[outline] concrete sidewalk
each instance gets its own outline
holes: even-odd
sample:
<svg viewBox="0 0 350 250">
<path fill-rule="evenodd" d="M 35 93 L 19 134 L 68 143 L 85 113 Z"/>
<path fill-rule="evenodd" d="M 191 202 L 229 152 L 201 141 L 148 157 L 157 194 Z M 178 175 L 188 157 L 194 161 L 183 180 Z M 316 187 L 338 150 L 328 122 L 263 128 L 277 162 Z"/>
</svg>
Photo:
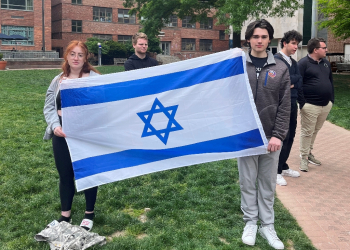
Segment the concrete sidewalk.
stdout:
<svg viewBox="0 0 350 250">
<path fill-rule="evenodd" d="M 298 170 L 302 175 L 298 178 L 284 177 L 289 185 L 276 187 L 277 196 L 298 222 L 315 247 L 321 250 L 338 249 L 342 249 L 346 250 L 350 249 L 350 151 L 350 131 L 337 126 L 326 121 L 323 127 L 319 132 L 316 139 L 314 147 L 313 153 L 322 163 L 321 167 L 309 164 L 309 173 L 299 171 L 300 158 L 299 153 L 300 125 L 300 119 L 298 119 L 298 127 L 293 147 L 287 164 L 294 170 Z"/>
</svg>

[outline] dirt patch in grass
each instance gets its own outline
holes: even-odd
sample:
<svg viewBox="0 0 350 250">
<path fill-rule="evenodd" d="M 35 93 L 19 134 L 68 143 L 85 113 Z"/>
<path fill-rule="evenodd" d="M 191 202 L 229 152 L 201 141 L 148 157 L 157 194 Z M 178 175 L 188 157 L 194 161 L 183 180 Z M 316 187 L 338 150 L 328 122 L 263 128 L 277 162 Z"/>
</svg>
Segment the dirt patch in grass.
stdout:
<svg viewBox="0 0 350 250">
<path fill-rule="evenodd" d="M 227 245 L 229 245 L 229 244 L 226 240 L 226 239 L 219 237 L 219 240 L 223 243 Z"/>
<path fill-rule="evenodd" d="M 147 234 L 141 234 L 136 237 L 138 239 L 142 239 L 148 236 Z"/>
<path fill-rule="evenodd" d="M 288 248 L 286 249 L 291 250 L 295 250 L 293 241 L 289 240 L 287 241 L 288 245 Z"/>
<path fill-rule="evenodd" d="M 122 237 L 126 236 L 126 231 L 118 231 L 116 232 L 111 235 L 107 237 L 107 240 L 111 241 L 114 239 L 112 238 Z"/>
</svg>

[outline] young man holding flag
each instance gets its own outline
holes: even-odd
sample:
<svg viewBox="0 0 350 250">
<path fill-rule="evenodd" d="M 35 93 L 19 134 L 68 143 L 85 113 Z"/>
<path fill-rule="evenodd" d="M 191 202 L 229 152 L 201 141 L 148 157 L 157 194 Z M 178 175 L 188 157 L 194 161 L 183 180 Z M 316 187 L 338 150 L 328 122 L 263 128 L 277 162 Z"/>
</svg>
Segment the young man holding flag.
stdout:
<svg viewBox="0 0 350 250">
<path fill-rule="evenodd" d="M 276 186 L 276 175 L 278 163 L 282 142 L 285 138 L 288 131 L 290 112 L 290 79 L 287 66 L 280 60 L 275 60 L 271 52 L 266 49 L 273 38 L 274 30 L 270 23 L 263 19 L 249 24 L 245 34 L 245 38 L 250 45 L 250 49 L 247 55 L 246 64 L 247 72 L 257 110 L 266 136 L 269 141 L 267 150 L 267 154 L 249 156 L 238 158 L 239 177 L 241 190 L 241 208 L 244 214 L 243 219 L 246 224 L 242 237 L 243 243 L 254 246 L 258 229 L 257 222 L 260 218 L 260 225 L 259 232 L 263 238 L 267 239 L 270 245 L 276 249 L 284 249 L 284 245 L 277 235 L 274 228 L 274 194 Z"/>
</svg>

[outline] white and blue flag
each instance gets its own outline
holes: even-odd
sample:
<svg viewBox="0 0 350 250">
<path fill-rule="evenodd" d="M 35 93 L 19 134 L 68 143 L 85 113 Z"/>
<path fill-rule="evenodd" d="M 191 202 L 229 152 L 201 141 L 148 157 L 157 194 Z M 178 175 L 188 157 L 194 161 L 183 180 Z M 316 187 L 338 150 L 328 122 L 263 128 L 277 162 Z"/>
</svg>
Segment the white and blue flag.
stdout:
<svg viewBox="0 0 350 250">
<path fill-rule="evenodd" d="M 70 151 L 78 191 L 104 184 L 150 173 L 201 163 L 245 156 L 267 153 L 267 141 L 255 107 L 245 67 L 245 55 L 239 48 L 192 59 L 155 67 L 119 73 L 63 81 L 61 85 L 63 128 Z"/>
</svg>

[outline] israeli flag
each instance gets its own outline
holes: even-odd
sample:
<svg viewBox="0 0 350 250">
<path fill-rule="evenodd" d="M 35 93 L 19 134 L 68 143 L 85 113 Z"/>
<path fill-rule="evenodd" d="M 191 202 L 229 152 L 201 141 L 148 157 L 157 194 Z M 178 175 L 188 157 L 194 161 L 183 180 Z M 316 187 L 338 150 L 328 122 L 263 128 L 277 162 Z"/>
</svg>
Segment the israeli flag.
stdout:
<svg viewBox="0 0 350 250">
<path fill-rule="evenodd" d="M 267 153 L 267 141 L 255 107 L 245 67 L 245 54 L 239 49 L 234 49 L 193 59 L 155 67 L 119 73 L 63 81 L 61 85 L 63 128 L 70 151 L 78 191 L 92 187 L 150 173 L 207 162 L 252 155 Z"/>
</svg>

